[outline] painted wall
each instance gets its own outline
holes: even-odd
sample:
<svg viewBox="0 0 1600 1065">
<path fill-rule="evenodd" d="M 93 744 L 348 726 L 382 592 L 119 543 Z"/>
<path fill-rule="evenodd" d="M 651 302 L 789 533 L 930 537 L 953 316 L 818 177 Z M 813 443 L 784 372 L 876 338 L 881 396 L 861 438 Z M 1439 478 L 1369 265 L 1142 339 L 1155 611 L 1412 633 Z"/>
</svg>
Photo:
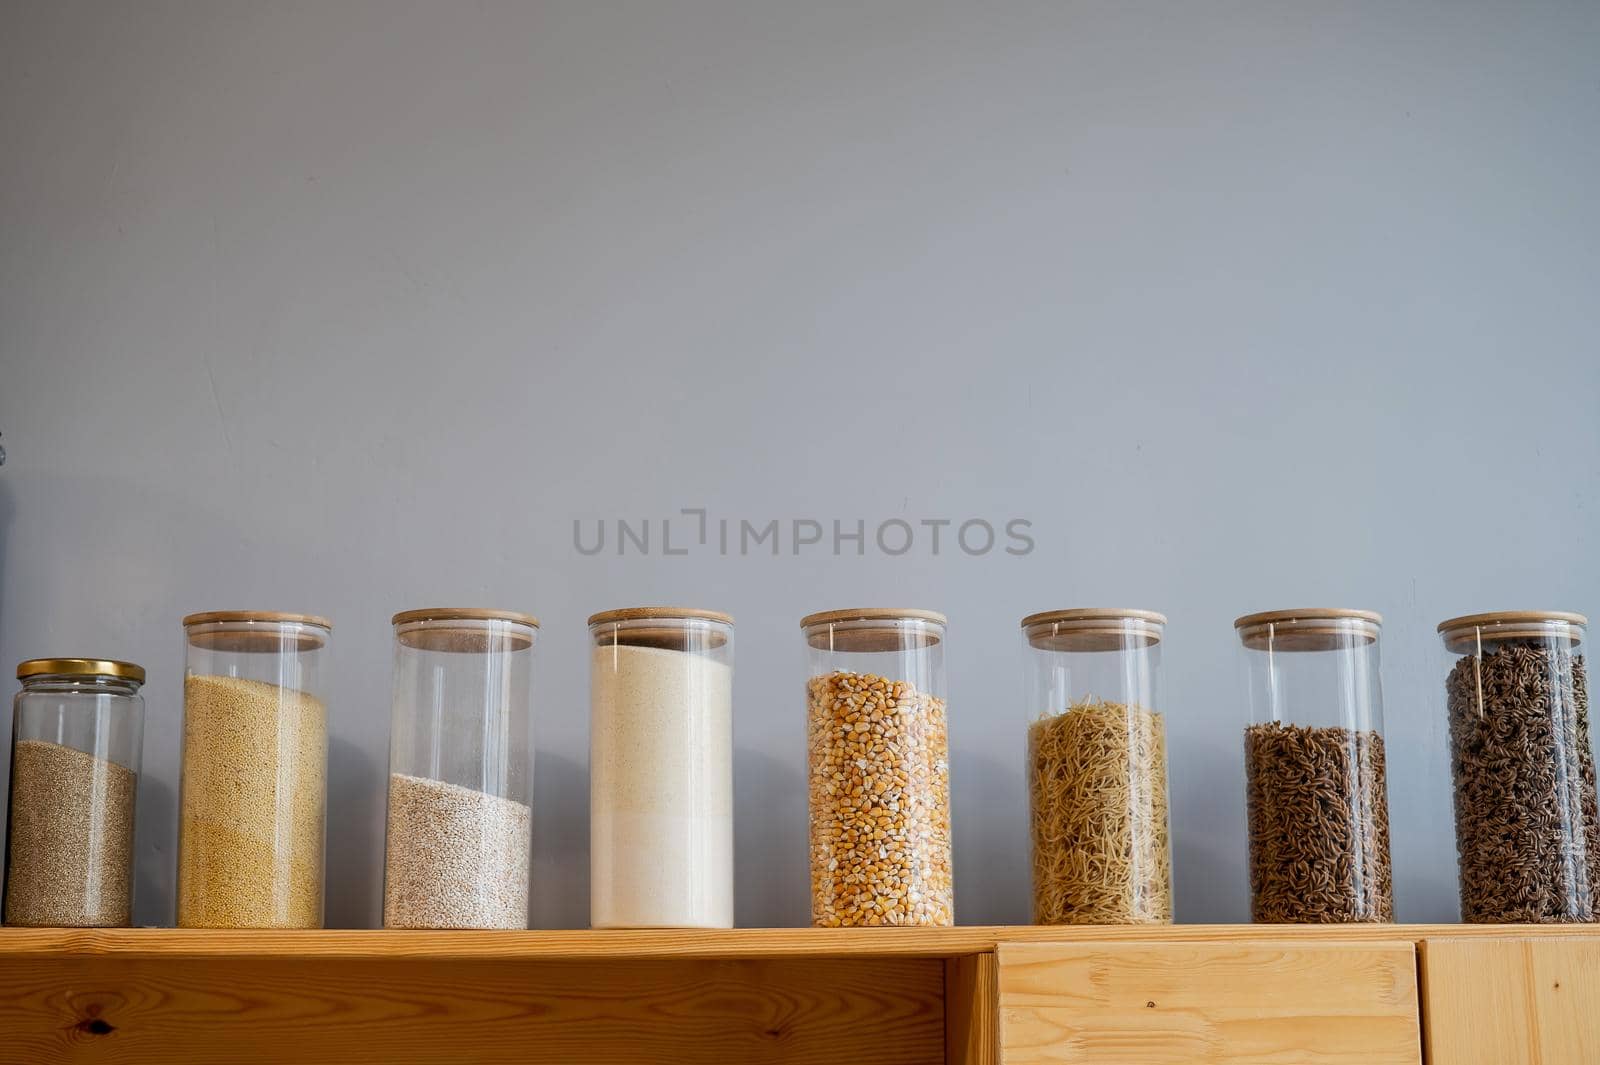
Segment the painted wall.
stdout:
<svg viewBox="0 0 1600 1065">
<path fill-rule="evenodd" d="M 964 924 L 1028 918 L 1020 616 L 1061 605 L 1130 604 L 1169 613 L 1166 673 L 1180 921 L 1246 918 L 1240 688 L 1231 618 L 1275 605 L 1350 605 L 1382 610 L 1398 907 L 1403 921 L 1454 919 L 1455 874 L 1436 621 L 1466 611 L 1526 606 L 1600 612 L 1596 519 L 1600 496 L 1600 81 L 1600 7 L 1583 3 L 1096 4 L 373 3 L 21 3 L 7 6 L 0 43 L 0 564 L 0 661 L 83 653 L 130 658 L 150 667 L 136 917 L 172 920 L 183 613 L 245 604 L 334 617 L 328 923 L 378 921 L 392 611 L 430 604 L 504 605 L 544 618 L 538 678 L 534 924 L 579 927 L 587 921 L 587 613 L 612 606 L 675 601 L 736 614 L 738 921 L 806 922 L 802 613 L 857 604 L 928 606 L 948 612 L 958 916 Z M 662 553 L 659 522 L 701 506 L 715 520 L 783 523 L 781 551 Z M 1031 521 L 1031 553 L 931 551 L 922 520 Z M 580 554 L 572 529 L 653 520 L 651 552 Z M 869 531 L 894 518 L 920 533 L 903 556 L 878 551 Z M 866 555 L 832 554 L 832 521 L 869 528 Z M 817 520 L 826 540 L 793 554 L 792 520 Z"/>
</svg>

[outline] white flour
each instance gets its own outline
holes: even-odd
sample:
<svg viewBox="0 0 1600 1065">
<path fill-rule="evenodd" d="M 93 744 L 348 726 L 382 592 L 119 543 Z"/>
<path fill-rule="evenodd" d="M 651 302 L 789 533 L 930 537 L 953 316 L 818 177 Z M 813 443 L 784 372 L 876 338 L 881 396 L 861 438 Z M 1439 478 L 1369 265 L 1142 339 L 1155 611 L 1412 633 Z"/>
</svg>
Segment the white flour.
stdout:
<svg viewBox="0 0 1600 1065">
<path fill-rule="evenodd" d="M 733 879 L 731 667 L 699 654 L 647 647 L 607 646 L 594 649 L 592 662 L 591 775 L 591 924 L 595 927 L 731 927 L 733 923 Z"/>
</svg>

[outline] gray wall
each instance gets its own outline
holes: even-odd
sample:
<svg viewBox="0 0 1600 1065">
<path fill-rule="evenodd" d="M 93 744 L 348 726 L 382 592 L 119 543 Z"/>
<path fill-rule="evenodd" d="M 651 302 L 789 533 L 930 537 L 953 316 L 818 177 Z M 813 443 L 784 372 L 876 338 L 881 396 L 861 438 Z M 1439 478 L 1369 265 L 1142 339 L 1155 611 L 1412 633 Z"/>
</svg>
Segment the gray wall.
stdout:
<svg viewBox="0 0 1600 1065">
<path fill-rule="evenodd" d="M 500 605 L 541 614 L 534 924 L 573 927 L 587 921 L 586 614 L 615 605 L 681 601 L 737 615 L 738 920 L 748 926 L 806 921 L 801 613 L 854 603 L 929 606 L 948 611 L 959 920 L 1024 922 L 1027 896 L 1018 617 L 1065 604 L 1137 605 L 1170 614 L 1167 673 L 1180 920 L 1245 919 L 1240 697 L 1230 619 L 1247 610 L 1318 603 L 1382 610 L 1400 918 L 1453 920 L 1455 871 L 1434 623 L 1453 613 L 1527 605 L 1598 612 L 1600 152 L 1600 7 L 1592 3 L 407 3 L 49 3 L 6 4 L 0 36 L 0 360 L 0 661 L 83 653 L 130 658 L 150 668 L 137 919 L 171 921 L 183 613 L 239 605 L 321 612 L 335 618 L 329 924 L 367 926 L 378 918 L 392 611 L 428 604 Z M 577 553 L 573 520 L 668 518 L 686 506 L 746 520 L 1030 519 L 1038 548 L 1028 555 L 909 552 L 661 555 Z"/>
</svg>

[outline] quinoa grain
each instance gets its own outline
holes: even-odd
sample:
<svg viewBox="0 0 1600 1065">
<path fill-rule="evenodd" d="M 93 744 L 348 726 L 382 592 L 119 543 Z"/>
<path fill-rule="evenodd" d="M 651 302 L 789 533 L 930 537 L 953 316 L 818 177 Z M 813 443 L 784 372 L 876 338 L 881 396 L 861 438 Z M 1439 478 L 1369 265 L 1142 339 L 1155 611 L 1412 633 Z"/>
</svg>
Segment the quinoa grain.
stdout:
<svg viewBox="0 0 1600 1065">
<path fill-rule="evenodd" d="M 305 692 L 248 679 L 190 674 L 185 681 L 177 915 L 179 927 L 248 928 L 317 928 L 323 923 L 323 853 L 327 746 L 325 708 L 320 700 Z"/>
<path fill-rule="evenodd" d="M 22 739 L 16 743 L 13 757 L 8 868 L 4 912 L 5 925 L 40 927 L 117 927 L 130 925 L 136 774 L 126 767 L 62 744 Z"/>
</svg>

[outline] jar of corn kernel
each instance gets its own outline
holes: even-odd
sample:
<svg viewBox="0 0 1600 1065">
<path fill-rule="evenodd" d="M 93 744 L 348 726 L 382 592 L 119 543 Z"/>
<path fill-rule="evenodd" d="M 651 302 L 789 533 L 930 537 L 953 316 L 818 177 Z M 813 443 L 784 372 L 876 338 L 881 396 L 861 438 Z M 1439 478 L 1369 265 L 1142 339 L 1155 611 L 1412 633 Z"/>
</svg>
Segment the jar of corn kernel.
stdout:
<svg viewBox="0 0 1600 1065">
<path fill-rule="evenodd" d="M 943 647 L 947 620 L 942 614 L 921 610 L 865 608 L 812 614 L 801 621 L 809 655 L 808 720 L 811 900 L 812 923 L 820 927 L 954 924 L 949 777 Z"/>
</svg>

